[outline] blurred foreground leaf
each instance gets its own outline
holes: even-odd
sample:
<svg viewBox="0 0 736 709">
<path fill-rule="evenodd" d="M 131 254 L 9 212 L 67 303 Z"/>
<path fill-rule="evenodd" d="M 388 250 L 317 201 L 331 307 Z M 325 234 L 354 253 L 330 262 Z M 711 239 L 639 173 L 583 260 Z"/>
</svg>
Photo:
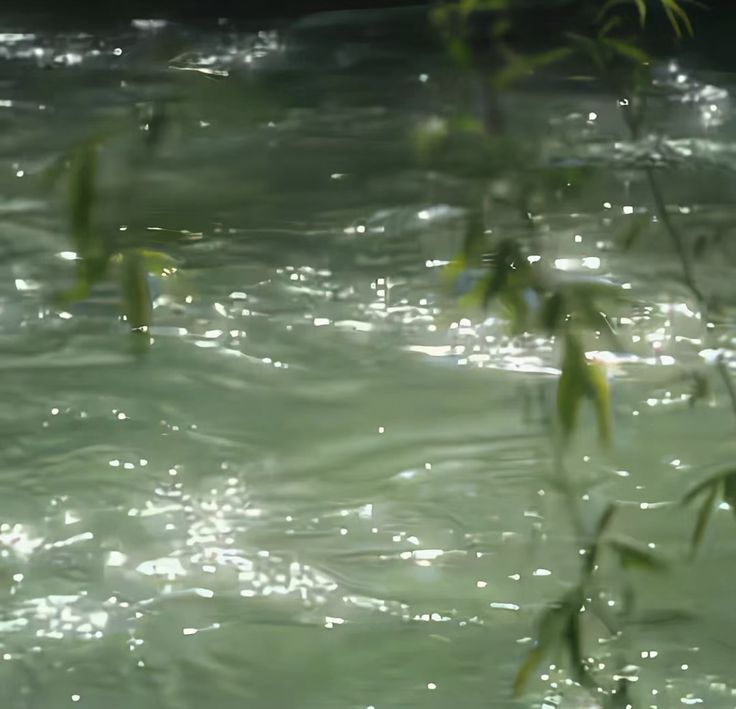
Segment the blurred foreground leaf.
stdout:
<svg viewBox="0 0 736 709">
<path fill-rule="evenodd" d="M 557 392 L 557 409 L 563 436 L 568 439 L 576 428 L 581 403 L 586 398 L 592 401 L 596 415 L 599 437 L 604 444 L 610 441 L 610 395 L 607 375 L 603 365 L 589 362 L 578 338 L 570 332 L 565 334 L 563 359 Z"/>
<path fill-rule="evenodd" d="M 539 620 L 535 647 L 530 650 L 518 671 L 513 684 L 514 696 L 521 696 L 532 674 L 542 661 L 551 655 L 570 639 L 565 636 L 569 633 L 572 618 L 578 616 L 583 600 L 583 594 L 581 588 L 575 587 L 559 601 L 547 608 Z"/>
<path fill-rule="evenodd" d="M 659 572 L 667 569 L 668 565 L 663 559 L 652 553 L 647 546 L 636 540 L 618 537 L 607 541 L 618 557 L 622 567 L 627 568 L 635 568 L 655 572 Z"/>
<path fill-rule="evenodd" d="M 121 287 L 123 302 L 123 311 L 132 333 L 146 343 L 149 341 L 148 330 L 152 320 L 152 300 L 147 273 L 144 263 L 144 257 L 141 251 L 137 249 L 132 249 L 122 253 L 121 270 Z"/>
</svg>

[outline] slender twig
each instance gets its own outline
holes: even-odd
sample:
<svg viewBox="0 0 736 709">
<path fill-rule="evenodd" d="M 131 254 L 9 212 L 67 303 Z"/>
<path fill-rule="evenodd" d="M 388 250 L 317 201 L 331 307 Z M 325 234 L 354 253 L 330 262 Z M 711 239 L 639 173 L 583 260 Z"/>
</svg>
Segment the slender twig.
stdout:
<svg viewBox="0 0 736 709">
<path fill-rule="evenodd" d="M 646 167 L 645 172 L 654 203 L 657 217 L 667 233 L 677 252 L 683 271 L 683 279 L 685 284 L 698 301 L 704 319 L 708 322 L 708 303 L 696 281 L 691 257 L 689 253 L 682 234 L 670 218 L 662 192 L 652 167 Z M 736 416 L 736 388 L 721 354 L 716 361 L 716 368 L 727 390 L 732 410 Z M 641 115 L 634 115 L 628 106 L 622 106 L 622 116 L 632 138 L 637 139 L 641 122 Z"/>
</svg>

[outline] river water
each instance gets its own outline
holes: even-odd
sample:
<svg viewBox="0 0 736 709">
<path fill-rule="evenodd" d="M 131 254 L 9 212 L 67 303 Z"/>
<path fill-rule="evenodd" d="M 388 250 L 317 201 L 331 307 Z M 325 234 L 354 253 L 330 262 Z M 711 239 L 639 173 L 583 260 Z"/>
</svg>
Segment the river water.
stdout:
<svg viewBox="0 0 736 709">
<path fill-rule="evenodd" d="M 471 191 L 480 184 L 465 153 L 456 169 L 428 169 L 416 159 L 416 135 L 451 114 L 478 111 L 477 85 L 431 42 L 420 11 L 320 15 L 278 28 L 237 29 L 229 23 L 195 28 L 141 22 L 96 32 L 59 33 L 16 24 L 0 33 L 0 369 L 2 373 L 0 500 L 0 686 L 8 709 L 102 708 L 339 708 L 598 706 L 564 669 L 539 667 L 522 698 L 512 698 L 512 679 L 533 641 L 536 617 L 574 582 L 580 563 L 570 501 L 550 481 L 554 458 L 547 421 L 559 364 L 553 343 L 542 337 L 510 338 L 501 313 L 463 314 L 444 292 L 440 266 L 458 252 Z M 547 202 L 533 217 L 542 258 L 574 276 L 613 279 L 637 299 L 620 324 L 627 351 L 600 353 L 611 366 L 613 444 L 604 451 L 586 414 L 568 456 L 580 515 L 593 515 L 604 499 L 620 503 L 615 526 L 673 562 L 666 573 L 631 572 L 641 617 L 623 639 L 634 707 L 735 706 L 734 524 L 726 505 L 715 513 L 697 559 L 685 560 L 696 512 L 676 504 L 692 480 L 733 458 L 734 419 L 725 390 L 709 365 L 720 346 L 728 363 L 733 337 L 733 268 L 728 244 L 736 163 L 730 95 L 736 78 L 699 65 L 697 70 L 666 59 L 659 63 L 649 128 L 637 142 L 627 137 L 616 96 L 594 84 L 566 79 L 524 85 L 504 96 L 512 130 L 545 153 L 544 160 L 585 167 L 588 175 L 577 193 Z M 89 136 L 119 125 L 100 149 L 94 227 L 166 252 L 178 264 L 175 276 L 156 279 L 152 345 L 144 357 L 131 353 L 114 286 L 105 284 L 86 302 L 61 307 L 53 296 L 71 281 L 75 264 L 63 192 L 47 190 L 43 177 L 50 164 Z M 642 174 L 644 164 L 657 167 L 671 217 L 690 239 L 720 235 L 695 267 L 702 288 L 719 299 L 718 322 L 710 327 L 686 286 L 666 236 L 656 231 L 626 252 L 615 241 L 634 218 L 651 219 L 653 204 Z M 154 152 L 141 149 L 149 106 L 165 106 L 168 124 Z M 614 651 L 592 631 L 586 645 L 608 680 L 615 674 Z M 712 379 L 712 391 L 692 407 L 688 402 L 692 370 Z M 505 212 L 489 226 L 512 235 L 529 225 Z"/>
</svg>

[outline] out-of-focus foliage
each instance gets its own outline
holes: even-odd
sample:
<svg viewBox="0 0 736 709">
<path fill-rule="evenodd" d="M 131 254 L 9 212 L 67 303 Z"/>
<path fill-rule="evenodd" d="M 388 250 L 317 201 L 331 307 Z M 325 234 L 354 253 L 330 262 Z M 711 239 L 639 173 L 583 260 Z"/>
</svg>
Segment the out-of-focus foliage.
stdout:
<svg viewBox="0 0 736 709">
<path fill-rule="evenodd" d="M 70 245 L 73 250 L 76 273 L 74 283 L 58 295 L 59 302 L 66 305 L 85 300 L 90 297 L 95 286 L 108 280 L 119 283 L 120 313 L 128 323 L 136 350 L 144 350 L 150 341 L 148 333 L 152 320 L 154 295 L 151 290 L 151 279 L 156 276 L 170 276 L 178 271 L 173 257 L 158 250 L 149 249 L 142 245 L 125 243 L 117 233 L 101 227 L 95 216 L 100 208 L 99 171 L 100 154 L 109 140 L 118 136 L 127 129 L 127 125 L 117 126 L 83 141 L 54 163 L 46 172 L 46 183 L 52 187 L 64 182 Z M 153 155 L 165 131 L 167 123 L 165 114 L 157 106 L 147 106 L 143 145 L 147 154 Z"/>
<path fill-rule="evenodd" d="M 600 443 L 607 445 L 612 435 L 610 392 L 606 368 L 586 355 L 586 343 L 592 338 L 607 338 L 615 349 L 621 349 L 608 315 L 626 307 L 630 295 L 611 283 L 564 276 L 546 267 L 538 240 L 492 234 L 484 226 L 484 202 L 529 216 L 530 234 L 535 230 L 530 207 L 558 197 L 553 174 L 544 172 L 543 146 L 518 139 L 502 109 L 503 91 L 552 66 L 573 58 L 593 67 L 599 79 L 627 99 L 620 102 L 624 122 L 633 139 L 638 137 L 647 106 L 642 96 L 651 82 L 649 67 L 651 60 L 637 34 L 650 20 L 653 5 L 645 0 L 614 0 L 578 3 L 593 20 L 587 32 L 574 27 L 563 35 L 560 45 L 533 55 L 514 48 L 515 0 L 460 0 L 438 6 L 432 17 L 452 57 L 473 71 L 481 88 L 485 117 L 440 119 L 423 127 L 416 137 L 417 154 L 422 164 L 460 176 L 487 181 L 479 196 L 470 194 L 466 232 L 462 249 L 444 270 L 445 285 L 465 308 L 494 309 L 507 319 L 510 335 L 539 334 L 555 339 L 560 360 L 554 420 L 560 449 L 555 468 L 573 518 L 577 517 L 575 485 L 565 479 L 564 453 L 579 426 L 582 406 L 592 406 Z M 564 663 L 572 680 L 589 689 L 607 707 L 634 705 L 629 678 L 601 677 L 585 646 L 586 628 L 592 624 L 607 631 L 607 642 L 617 642 L 626 628 L 637 624 L 634 574 L 664 572 L 669 564 L 640 541 L 609 532 L 615 507 L 609 503 L 592 533 L 576 522 L 581 568 L 578 580 L 539 616 L 534 645 L 518 668 L 513 691 L 519 696 L 544 660 Z M 707 477 L 688 492 L 682 504 L 699 504 L 690 546 L 693 554 L 701 544 L 713 512 L 721 500 L 736 510 L 736 474 L 732 465 Z M 668 235 L 683 268 L 683 281 L 700 303 L 704 302 L 692 272 L 691 259 L 703 254 L 719 236 L 704 238 L 691 253 L 668 214 L 657 178 L 651 169 L 646 171 L 659 223 Z M 683 1 L 659 0 L 658 4 L 678 40 L 694 32 Z M 652 218 L 634 217 L 615 241 L 623 252 L 633 248 L 651 227 Z M 709 379 L 700 372 L 686 373 L 692 386 L 691 405 L 710 395 Z M 724 365 L 720 370 L 736 413 L 736 390 Z M 599 600 L 613 593 L 622 598 L 615 614 Z M 585 177 L 584 171 L 564 176 L 566 188 Z M 494 193 L 494 184 L 503 183 L 503 198 Z M 633 11 L 638 23 L 634 28 L 629 20 Z M 610 578 L 615 578 L 618 588 L 612 589 Z M 533 6 L 525 16 L 533 16 Z"/>
</svg>

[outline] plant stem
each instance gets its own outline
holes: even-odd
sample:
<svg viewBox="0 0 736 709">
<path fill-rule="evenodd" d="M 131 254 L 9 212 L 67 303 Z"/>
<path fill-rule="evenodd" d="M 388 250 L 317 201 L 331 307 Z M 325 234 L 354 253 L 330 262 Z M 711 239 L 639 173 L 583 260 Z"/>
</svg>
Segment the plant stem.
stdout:
<svg viewBox="0 0 736 709">
<path fill-rule="evenodd" d="M 685 284 L 698 301 L 704 319 L 708 322 L 708 304 L 696 281 L 691 258 L 686 246 L 684 238 L 671 219 L 653 168 L 645 167 L 645 172 L 654 203 L 658 219 L 663 226 L 677 252 L 683 271 L 683 279 Z M 716 368 L 727 390 L 732 410 L 736 416 L 736 388 L 721 354 L 716 361 Z M 622 111 L 623 119 L 629 130 L 632 139 L 637 139 L 639 131 L 638 127 L 641 123 L 641 115 L 634 116 L 628 106 L 623 106 Z"/>
</svg>

